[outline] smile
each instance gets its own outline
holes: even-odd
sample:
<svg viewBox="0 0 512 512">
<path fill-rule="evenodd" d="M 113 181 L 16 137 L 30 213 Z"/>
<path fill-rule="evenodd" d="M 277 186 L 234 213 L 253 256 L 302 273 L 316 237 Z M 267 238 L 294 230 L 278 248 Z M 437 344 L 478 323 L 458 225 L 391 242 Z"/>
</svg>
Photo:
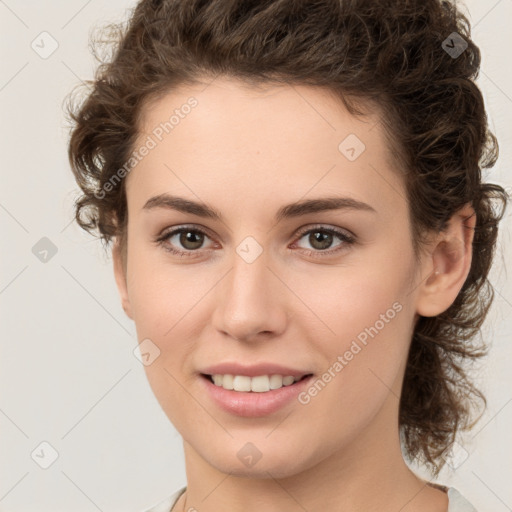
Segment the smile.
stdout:
<svg viewBox="0 0 512 512">
<path fill-rule="evenodd" d="M 291 380 L 279 375 L 265 375 L 250 377 L 241 375 L 219 374 L 210 375 L 201 373 L 199 381 L 205 386 L 205 393 L 217 407 L 230 414 L 245 417 L 259 417 L 269 415 L 276 412 L 291 403 L 297 403 L 297 396 L 306 389 L 314 375 L 308 374 L 301 377 L 292 377 L 292 383 L 285 384 Z M 271 380 L 274 386 L 280 386 L 273 389 L 270 386 Z M 232 385 L 234 389 L 227 389 L 223 387 Z M 235 388 L 242 389 L 238 392 Z"/>
</svg>

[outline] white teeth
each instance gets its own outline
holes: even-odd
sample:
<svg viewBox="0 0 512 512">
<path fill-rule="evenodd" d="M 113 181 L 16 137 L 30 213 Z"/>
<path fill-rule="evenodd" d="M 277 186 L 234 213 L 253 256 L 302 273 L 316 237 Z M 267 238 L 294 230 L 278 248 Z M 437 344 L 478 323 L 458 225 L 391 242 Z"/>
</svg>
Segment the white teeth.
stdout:
<svg viewBox="0 0 512 512">
<path fill-rule="evenodd" d="M 253 377 L 251 380 L 249 377 L 245 377 L 250 380 L 250 390 L 254 392 L 265 392 L 270 390 L 270 386 L 269 377 L 264 375 L 265 376 L 261 376 Z"/>
<path fill-rule="evenodd" d="M 223 387 L 228 390 L 232 390 L 234 389 L 233 380 L 234 380 L 233 375 L 227 375 L 221 376 L 223 375 L 217 375 L 219 381 L 217 385 Z"/>
<path fill-rule="evenodd" d="M 216 374 L 212 376 L 214 384 L 218 386 L 222 386 L 223 382 L 223 380 L 222 375 L 220 375 Z"/>
<path fill-rule="evenodd" d="M 234 390 L 240 392 L 266 392 L 274 389 L 278 389 L 284 386 L 288 386 L 301 379 L 301 377 L 294 378 L 293 376 L 271 375 L 265 375 L 253 377 L 227 374 L 226 375 L 216 374 L 211 376 L 215 385 L 228 390 Z"/>
<path fill-rule="evenodd" d="M 280 375 L 271 375 L 269 381 L 269 385 L 270 389 L 278 389 L 283 386 L 283 377 Z"/>
<path fill-rule="evenodd" d="M 236 391 L 241 391 L 246 392 L 251 391 L 251 379 L 250 377 L 242 376 L 238 376 L 238 375 L 233 377 L 233 389 Z"/>
</svg>

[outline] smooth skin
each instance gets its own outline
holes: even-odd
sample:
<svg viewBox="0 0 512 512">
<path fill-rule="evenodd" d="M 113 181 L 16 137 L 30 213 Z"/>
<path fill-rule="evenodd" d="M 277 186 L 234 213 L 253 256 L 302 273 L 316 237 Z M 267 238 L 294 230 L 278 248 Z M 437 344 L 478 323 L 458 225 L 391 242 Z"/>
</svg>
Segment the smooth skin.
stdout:
<svg viewBox="0 0 512 512">
<path fill-rule="evenodd" d="M 259 89 L 222 76 L 212 81 L 174 90 L 145 107 L 139 130 L 141 143 L 192 96 L 199 102 L 131 171 L 125 181 L 128 207 L 128 240 L 125 260 L 117 242 L 113 249 L 114 271 L 124 311 L 135 323 L 139 342 L 148 338 L 160 348 L 160 356 L 145 369 L 150 385 L 166 415 L 183 437 L 188 490 L 172 510 L 196 509 L 201 512 L 312 511 L 447 512 L 447 495 L 416 476 L 405 464 L 400 449 L 398 425 L 399 398 L 412 331 L 418 315 L 435 316 L 452 305 L 470 270 L 475 214 L 469 205 L 453 216 L 446 231 L 435 235 L 419 263 L 414 258 L 404 183 L 393 161 L 377 111 L 362 119 L 351 116 L 334 96 L 320 87 L 271 85 Z M 227 360 L 243 363 L 276 362 L 322 375 L 348 349 L 360 333 L 376 323 L 397 301 L 403 307 L 307 405 L 295 401 L 267 417 L 244 418 L 221 411 L 204 392 L 198 369 Z M 341 209 L 316 212 L 276 221 L 274 216 L 282 206 L 299 201 L 340 195 L 366 203 L 376 211 Z M 163 207 L 143 208 L 149 199 L 166 193 L 208 205 L 222 216 L 221 221 Z M 352 162 L 337 147 L 350 134 L 355 134 L 367 148 Z M 237 253 L 236 248 L 250 235 L 264 251 L 250 264 Z M 248 468 L 236 455 L 249 441 L 263 454 L 257 463 Z M 155 240 L 182 225 L 207 232 L 168 236 L 161 246 Z M 324 232 L 324 228 L 335 228 L 354 237 L 353 244 Z M 180 256 L 167 251 L 167 246 L 187 253 Z"/>
</svg>

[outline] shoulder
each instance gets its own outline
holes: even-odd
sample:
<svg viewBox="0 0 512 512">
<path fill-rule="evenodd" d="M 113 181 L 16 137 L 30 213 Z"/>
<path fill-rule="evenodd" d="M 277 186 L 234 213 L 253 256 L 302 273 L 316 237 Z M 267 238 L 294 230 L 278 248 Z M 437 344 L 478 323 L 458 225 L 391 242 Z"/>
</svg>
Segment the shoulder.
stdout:
<svg viewBox="0 0 512 512">
<path fill-rule="evenodd" d="M 462 496 L 458 490 L 452 487 L 449 487 L 447 492 L 449 500 L 449 505 L 448 512 L 477 512 L 474 506 L 470 503 Z"/>
<path fill-rule="evenodd" d="M 146 509 L 141 512 L 170 512 L 172 507 L 174 506 L 178 499 L 181 494 L 186 490 L 186 485 L 176 491 L 172 494 L 164 499 L 151 506 L 150 508 Z"/>
</svg>

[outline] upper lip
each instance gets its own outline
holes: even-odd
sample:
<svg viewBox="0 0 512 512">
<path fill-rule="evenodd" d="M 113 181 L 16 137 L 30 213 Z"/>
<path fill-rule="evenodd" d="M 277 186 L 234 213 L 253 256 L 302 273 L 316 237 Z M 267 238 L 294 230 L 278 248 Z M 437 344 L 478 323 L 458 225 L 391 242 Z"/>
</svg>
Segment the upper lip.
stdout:
<svg viewBox="0 0 512 512">
<path fill-rule="evenodd" d="M 243 365 L 236 363 L 225 362 L 206 367 L 200 370 L 200 373 L 208 375 L 223 374 L 239 375 L 252 377 L 264 375 L 272 375 L 276 374 L 284 376 L 292 376 L 295 378 L 299 378 L 312 373 L 311 372 L 272 363 L 262 363 L 250 365 Z"/>
</svg>

